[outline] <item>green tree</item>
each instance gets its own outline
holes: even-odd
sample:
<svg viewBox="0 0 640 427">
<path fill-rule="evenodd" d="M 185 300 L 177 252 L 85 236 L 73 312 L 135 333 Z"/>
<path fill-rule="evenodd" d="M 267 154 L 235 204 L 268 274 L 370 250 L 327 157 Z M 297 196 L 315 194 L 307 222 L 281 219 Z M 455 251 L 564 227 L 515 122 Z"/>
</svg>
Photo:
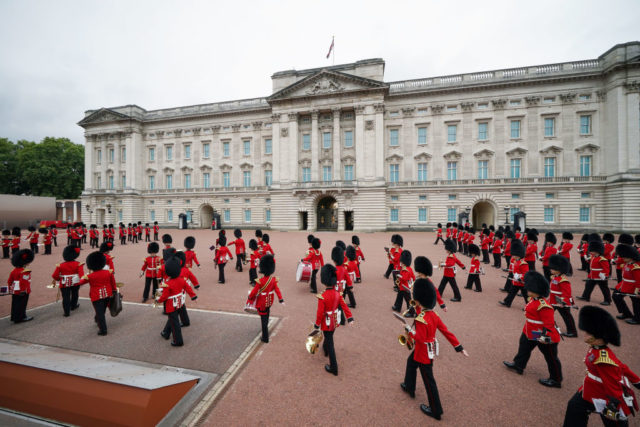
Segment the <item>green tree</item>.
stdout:
<svg viewBox="0 0 640 427">
<path fill-rule="evenodd" d="M 17 155 L 19 171 L 28 193 L 35 196 L 44 196 L 60 198 L 79 198 L 84 186 L 84 146 L 72 143 L 68 138 L 61 138 L 45 137 L 39 145 L 28 141 L 18 141 L 17 146 Z"/>
<path fill-rule="evenodd" d="M 21 178 L 21 174 L 19 168 L 17 154 L 20 147 L 6 138 L 0 138 L 0 194 L 21 194 L 27 190 Z"/>
</svg>

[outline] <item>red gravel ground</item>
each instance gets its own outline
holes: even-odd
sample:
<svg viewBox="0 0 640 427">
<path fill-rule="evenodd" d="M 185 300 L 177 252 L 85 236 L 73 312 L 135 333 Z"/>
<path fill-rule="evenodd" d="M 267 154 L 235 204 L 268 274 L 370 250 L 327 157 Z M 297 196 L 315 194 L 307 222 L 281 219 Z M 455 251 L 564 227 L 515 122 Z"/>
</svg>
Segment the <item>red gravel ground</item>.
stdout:
<svg viewBox="0 0 640 427">
<path fill-rule="evenodd" d="M 390 308 L 396 298 L 390 281 L 381 277 L 388 264 L 382 247 L 389 246 L 391 233 L 359 234 L 366 260 L 362 267 L 363 283 L 356 285 L 357 308 L 353 311 L 355 322 L 354 326 L 340 328 L 335 337 L 340 376 L 336 377 L 325 372 L 323 367 L 327 360 L 321 353 L 310 355 L 304 348 L 305 337 L 315 319 L 316 299 L 305 284 L 295 282 L 296 265 L 307 249 L 305 232 L 270 232 L 277 263 L 276 274 L 279 278 L 286 306 L 275 305 L 271 313 L 283 319 L 273 332 L 270 344 L 262 344 L 201 423 L 208 425 L 301 425 L 422 425 L 438 423 L 420 412 L 419 404 L 427 401 L 425 389 L 419 376 L 415 401 L 401 390 L 408 351 L 396 342 L 403 325 L 393 317 Z M 560 342 L 559 353 L 565 379 L 561 389 L 549 389 L 538 384 L 538 379 L 549 376 L 542 355 L 535 350 L 523 377 L 509 371 L 501 364 L 515 355 L 524 320 L 520 296 L 509 310 L 497 304 L 505 295 L 497 290 L 504 284 L 503 272 L 485 265 L 486 275 L 482 276 L 483 293 L 462 290 L 463 302 L 448 302 L 453 295 L 448 287 L 443 296 L 450 310 L 445 313 L 436 309 L 450 330 L 454 332 L 471 356 L 464 359 L 440 336 L 440 356 L 436 359 L 434 372 L 444 410 L 440 425 L 545 426 L 562 424 L 567 402 L 581 384 L 584 374 L 583 359 L 587 349 L 582 336 Z M 242 312 L 248 289 L 248 270 L 237 274 L 231 264 L 226 268 L 227 284 L 219 286 L 208 247 L 214 242 L 217 232 L 206 230 L 170 230 L 177 248 L 181 248 L 184 237 L 194 235 L 197 240 L 196 250 L 203 268 L 193 270 L 202 283 L 196 308 L 234 312 Z M 115 248 L 116 279 L 127 284 L 123 291 L 126 300 L 137 302 L 141 299 L 143 280 L 137 276 L 147 249 L 143 243 Z M 33 265 L 33 288 L 29 308 L 55 301 L 55 292 L 45 288 L 56 263 L 61 261 L 62 247 L 57 247 L 52 256 L 37 256 Z M 640 327 L 619 322 L 623 345 L 614 351 L 633 371 L 640 372 Z M 444 258 L 443 245 L 434 246 L 435 233 L 404 232 L 404 245 L 414 256 L 425 255 L 435 264 Z M 351 233 L 315 233 L 323 242 L 324 259 L 329 261 L 331 247 L 338 238 L 350 243 Z M 572 282 L 574 296 L 582 292 L 585 274 L 576 270 L 579 266 L 578 254 L 573 252 L 574 275 Z M 0 297 L 0 316 L 9 315 L 10 299 Z M 0 276 L 6 279 L 11 269 L 9 260 L 0 260 Z M 467 272 L 458 271 L 458 284 L 462 288 L 466 282 Z M 596 288 L 591 300 L 596 304 L 603 299 Z M 439 283 L 443 271 L 435 270 L 433 281 Z M 33 322 L 45 329 L 49 326 L 37 317 Z M 200 353 L 204 358 L 216 343 L 212 343 Z M 600 421 L 593 415 L 592 424 L 599 425 Z M 86 288 L 81 290 L 81 296 L 89 296 Z M 556 315 L 556 320 L 564 328 L 563 320 Z M 468 257 L 460 256 L 468 268 Z M 635 417 L 629 425 L 640 425 Z M 244 232 L 247 242 L 252 232 Z M 90 251 L 83 249 L 82 259 Z M 615 315 L 615 307 L 606 308 Z M 260 321 L 256 316 L 256 332 Z"/>
</svg>

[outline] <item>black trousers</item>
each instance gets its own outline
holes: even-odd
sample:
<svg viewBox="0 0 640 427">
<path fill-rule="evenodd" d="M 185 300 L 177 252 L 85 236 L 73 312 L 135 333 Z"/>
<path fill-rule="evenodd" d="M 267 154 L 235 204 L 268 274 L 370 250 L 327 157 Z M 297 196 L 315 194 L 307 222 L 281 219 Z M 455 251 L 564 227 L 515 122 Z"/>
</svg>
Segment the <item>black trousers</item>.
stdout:
<svg viewBox="0 0 640 427">
<path fill-rule="evenodd" d="M 70 313 L 70 311 L 75 309 L 78 303 L 79 286 L 70 286 L 68 287 L 60 288 L 62 299 L 63 312 L 67 317 Z"/>
<path fill-rule="evenodd" d="M 19 247 L 17 248 L 11 248 L 11 255 L 13 256 L 14 253 L 18 252 L 19 248 Z"/>
<path fill-rule="evenodd" d="M 49 254 L 50 256 L 51 252 L 51 244 L 45 244 L 44 248 L 45 248 L 44 254 Z"/>
<path fill-rule="evenodd" d="M 53 238 L 53 242 L 55 247 L 57 247 L 58 246 L 57 241 L 57 236 L 54 235 L 52 238 Z"/>
<path fill-rule="evenodd" d="M 468 255 L 468 244 L 463 242 L 463 253 L 464 255 Z"/>
<path fill-rule="evenodd" d="M 82 247 L 82 241 L 79 237 L 78 239 L 74 239 L 72 243 L 73 244 L 77 247 L 80 248 Z"/>
<path fill-rule="evenodd" d="M 411 309 L 410 302 L 411 297 L 409 292 L 407 291 L 398 291 L 395 302 L 393 307 L 397 311 L 402 311 L 403 301 L 403 299 L 406 303 L 407 309 Z"/>
<path fill-rule="evenodd" d="M 462 241 L 460 240 L 457 241 L 458 245 L 458 252 L 463 252 L 464 250 L 464 246 Z"/>
<path fill-rule="evenodd" d="M 444 238 L 443 240 L 442 236 L 437 236 L 437 238 L 435 242 L 434 241 L 434 245 L 437 245 L 439 241 L 442 241 L 444 245 Z"/>
<path fill-rule="evenodd" d="M 564 420 L 563 427 L 587 427 L 589 416 L 591 412 L 595 412 L 595 408 L 593 404 L 583 398 L 582 394 L 579 390 L 568 402 Z M 609 427 L 624 427 L 628 426 L 628 420 L 620 421 L 609 420 L 600 414 L 600 416 L 604 426 Z"/>
<path fill-rule="evenodd" d="M 619 313 L 623 315 L 628 318 L 632 318 L 636 320 L 636 321 L 640 321 L 640 297 L 630 297 L 633 309 L 633 314 L 629 309 L 624 299 L 625 295 L 623 295 L 619 290 L 614 290 L 612 298 Z"/>
<path fill-rule="evenodd" d="M 384 272 L 384 276 L 387 280 L 388 279 L 394 268 L 393 264 L 389 263 L 391 264 L 388 264 L 388 267 L 385 273 Z"/>
<path fill-rule="evenodd" d="M 581 263 L 581 270 L 589 272 L 589 264 L 585 257 L 583 256 L 580 257 Z"/>
<path fill-rule="evenodd" d="M 335 352 L 333 335 L 335 331 L 323 331 L 324 338 L 323 343 L 323 348 L 325 355 L 329 357 L 330 365 L 331 370 L 337 374 L 338 372 L 338 366 Z"/>
<path fill-rule="evenodd" d="M 508 293 L 504 300 L 505 304 L 509 307 L 510 307 L 515 297 L 520 290 L 521 294 L 525 301 L 525 305 L 526 305 L 528 296 L 527 291 L 524 287 L 516 286 L 514 286 L 511 282 L 511 285 L 508 290 Z"/>
<path fill-rule="evenodd" d="M 268 327 L 270 311 L 270 307 L 265 308 L 265 313 L 260 313 L 261 322 L 262 334 L 261 340 L 266 343 L 270 342 L 269 341 L 269 332 Z"/>
<path fill-rule="evenodd" d="M 38 244 L 36 243 L 30 243 L 30 249 L 35 253 L 33 254 L 37 254 L 38 252 Z"/>
<path fill-rule="evenodd" d="M 316 276 L 318 272 L 318 269 L 314 269 L 313 271 L 312 269 L 312 273 L 310 281 L 310 288 L 311 292 L 316 293 L 317 293 Z"/>
<path fill-rule="evenodd" d="M 143 294 L 143 299 L 146 300 L 149 298 L 149 292 L 152 291 L 151 295 L 154 299 L 155 298 L 155 294 L 157 289 L 158 289 L 158 279 L 156 278 L 149 277 L 145 277 L 145 284 Z"/>
<path fill-rule="evenodd" d="M 126 236 L 121 236 L 120 239 L 120 244 L 122 245 L 126 245 Z"/>
<path fill-rule="evenodd" d="M 469 274 L 467 279 L 467 283 L 465 287 L 467 289 L 472 289 L 472 288 L 475 283 L 476 290 L 481 291 L 482 291 L 482 288 L 480 278 L 480 274 Z"/>
<path fill-rule="evenodd" d="M 533 350 L 537 347 L 543 355 L 546 361 L 550 378 L 558 382 L 562 382 L 562 371 L 561 364 L 558 358 L 558 343 L 546 344 L 542 344 L 535 340 L 528 340 L 523 332 L 520 337 L 518 352 L 514 358 L 513 361 L 518 368 L 525 369 Z"/>
<path fill-rule="evenodd" d="M 507 268 L 508 268 L 510 264 L 511 256 L 509 255 L 510 256 L 505 255 L 504 257 L 505 261 L 505 264 Z"/>
<path fill-rule="evenodd" d="M 67 235 L 67 246 L 71 245 L 73 241 L 73 239 L 71 239 L 70 235 Z"/>
<path fill-rule="evenodd" d="M 224 268 L 226 264 L 227 263 L 221 263 L 223 264 L 218 264 L 219 276 L 219 280 L 218 278 L 219 283 L 225 283 L 225 279 Z"/>
<path fill-rule="evenodd" d="M 617 279 L 616 283 L 620 283 L 622 280 L 622 270 L 620 269 L 616 269 L 616 279 Z"/>
<path fill-rule="evenodd" d="M 251 285 L 255 285 L 255 280 L 258 278 L 256 268 L 250 268 L 249 271 L 249 277 Z"/>
<path fill-rule="evenodd" d="M 585 284 L 585 288 L 583 292 L 582 297 L 589 301 L 592 293 L 596 285 L 599 287 L 604 297 L 604 301 L 611 302 L 612 299 L 610 291 L 607 280 L 596 280 L 588 279 Z"/>
<path fill-rule="evenodd" d="M 235 267 L 236 271 L 241 272 L 243 271 L 243 267 L 242 269 L 244 258 L 245 260 L 245 254 L 237 254 L 236 257 L 236 265 Z"/>
<path fill-rule="evenodd" d="M 131 238 L 132 243 L 138 243 L 138 238 L 137 234 L 134 234 Z"/>
<path fill-rule="evenodd" d="M 499 253 L 493 253 L 494 262 L 493 266 L 497 268 L 501 268 L 501 254 Z"/>
<path fill-rule="evenodd" d="M 490 263 L 489 253 L 488 249 L 482 249 L 482 253 L 483 257 L 482 262 L 487 264 Z"/>
<path fill-rule="evenodd" d="M 429 405 L 433 413 L 437 416 L 441 415 L 443 411 L 440 400 L 437 386 L 433 374 L 433 359 L 431 364 L 426 364 L 420 363 L 414 360 L 414 352 L 412 351 L 407 360 L 404 383 L 408 391 L 415 392 L 416 384 L 417 371 L 419 368 L 426 389 Z"/>
<path fill-rule="evenodd" d="M 349 302 L 349 306 L 350 306 L 355 309 L 356 303 L 355 297 L 353 291 L 353 287 L 345 287 L 344 294 L 343 296 L 348 298 Z"/>
<path fill-rule="evenodd" d="M 179 311 L 174 311 L 167 314 L 168 318 L 164 328 L 162 332 L 164 336 L 173 336 L 172 342 L 180 347 L 184 344 L 181 329 L 181 325 L 179 319 Z"/>
<path fill-rule="evenodd" d="M 526 261 L 529 267 L 529 271 L 533 271 L 537 270 L 535 268 L 535 260 L 533 261 Z"/>
<path fill-rule="evenodd" d="M 3 250 L 3 258 L 5 258 L 5 259 L 10 257 L 10 250 L 9 246 L 7 246 L 2 248 Z"/>
<path fill-rule="evenodd" d="M 551 273 L 549 267 L 545 266 L 543 266 L 543 274 L 545 278 L 546 278 L 549 283 L 551 282 Z"/>
<path fill-rule="evenodd" d="M 154 232 L 154 241 L 158 241 L 159 239 L 159 234 Z"/>
<path fill-rule="evenodd" d="M 506 281 L 503 289 L 505 290 L 503 291 L 509 292 L 509 290 L 513 287 L 512 282 L 511 275 L 509 275 Z"/>
<path fill-rule="evenodd" d="M 107 328 L 106 319 L 105 315 L 109 300 L 108 296 L 107 298 L 100 299 L 92 302 L 94 308 L 95 314 L 95 320 L 99 328 L 99 331 L 105 333 L 107 332 Z"/>
<path fill-rule="evenodd" d="M 11 315 L 10 320 L 16 323 L 19 323 L 28 316 L 26 314 L 26 309 L 29 297 L 28 293 L 24 292 L 20 294 L 12 294 L 11 311 Z"/>
<path fill-rule="evenodd" d="M 566 327 L 566 332 L 569 334 L 577 334 L 575 322 L 573 317 L 571 313 L 571 307 L 565 306 L 567 307 L 553 307 L 560 315 L 565 323 Z"/>
<path fill-rule="evenodd" d="M 145 234 L 145 242 L 150 242 L 150 234 Z"/>
<path fill-rule="evenodd" d="M 454 298 L 459 299 L 461 299 L 461 296 L 455 277 L 443 277 L 440 283 L 438 290 L 441 295 L 442 295 L 447 283 L 449 283 L 450 284 L 454 294 Z"/>
<path fill-rule="evenodd" d="M 569 272 L 567 274 L 570 278 L 573 274 L 573 270 L 570 258 L 568 258 L 569 262 Z"/>
</svg>

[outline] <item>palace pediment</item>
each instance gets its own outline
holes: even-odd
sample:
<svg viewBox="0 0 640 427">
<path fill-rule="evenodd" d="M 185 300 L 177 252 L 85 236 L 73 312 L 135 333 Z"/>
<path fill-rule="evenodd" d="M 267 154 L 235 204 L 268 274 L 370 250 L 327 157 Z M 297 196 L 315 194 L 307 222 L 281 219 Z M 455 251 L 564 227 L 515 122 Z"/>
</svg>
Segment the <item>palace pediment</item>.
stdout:
<svg viewBox="0 0 640 427">
<path fill-rule="evenodd" d="M 77 124 L 83 126 L 93 124 L 109 122 L 114 122 L 118 121 L 136 119 L 128 115 L 106 108 L 102 108 L 92 113 L 86 117 Z"/>
<path fill-rule="evenodd" d="M 268 102 L 276 102 L 282 100 L 294 98 L 304 98 L 318 96 L 334 96 L 346 93 L 376 90 L 388 90 L 388 84 L 378 81 L 336 71 L 330 71 L 325 69 L 304 78 L 286 87 L 275 93 L 268 98 Z"/>
</svg>

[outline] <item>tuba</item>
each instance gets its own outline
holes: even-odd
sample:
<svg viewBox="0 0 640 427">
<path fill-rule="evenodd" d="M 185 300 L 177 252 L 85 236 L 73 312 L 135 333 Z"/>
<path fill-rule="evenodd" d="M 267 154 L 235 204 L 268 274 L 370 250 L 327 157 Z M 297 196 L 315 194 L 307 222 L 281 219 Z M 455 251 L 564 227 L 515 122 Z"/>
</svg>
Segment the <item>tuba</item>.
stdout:
<svg viewBox="0 0 640 427">
<path fill-rule="evenodd" d="M 322 342 L 323 336 L 322 332 L 318 329 L 313 329 L 309 334 L 306 339 L 305 346 L 307 350 L 310 354 L 315 354 L 321 342 Z"/>
</svg>

